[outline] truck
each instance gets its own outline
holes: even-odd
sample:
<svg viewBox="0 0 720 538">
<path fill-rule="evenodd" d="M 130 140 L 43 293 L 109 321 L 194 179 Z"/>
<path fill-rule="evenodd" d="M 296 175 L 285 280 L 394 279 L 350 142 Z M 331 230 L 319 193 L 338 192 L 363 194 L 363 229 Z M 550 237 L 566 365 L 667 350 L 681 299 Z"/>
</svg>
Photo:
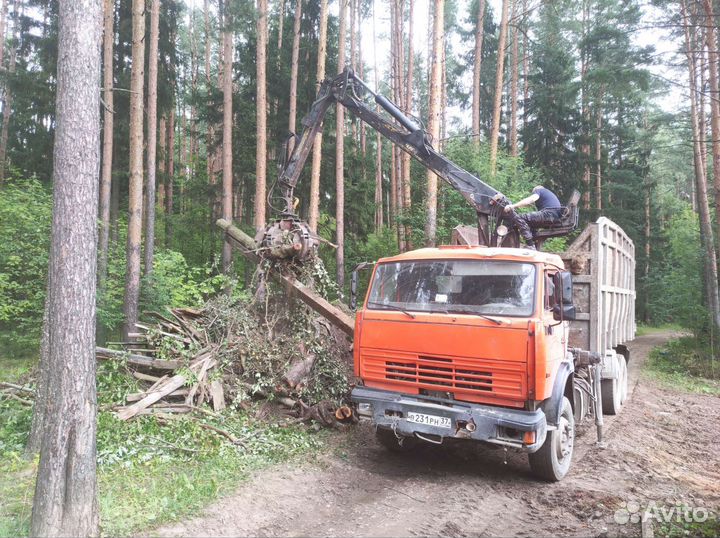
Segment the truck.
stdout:
<svg viewBox="0 0 720 538">
<path fill-rule="evenodd" d="M 458 245 L 419 249 L 377 261 L 365 299 L 355 318 L 354 365 L 358 384 L 351 393 L 360 417 L 373 421 L 379 442 L 393 451 L 411 450 L 419 442 L 440 443 L 451 438 L 472 440 L 527 451 L 532 472 L 543 480 L 560 481 L 570 469 L 576 426 L 593 408 L 601 441 L 602 413 L 617 414 L 627 396 L 627 344 L 634 336 L 634 245 L 621 228 L 605 217 L 589 225 L 562 255 L 516 248 Z"/>
<path fill-rule="evenodd" d="M 457 228 L 454 245 L 414 250 L 362 265 L 374 268 L 367 292 L 351 330 L 327 305 L 321 310 L 353 336 L 355 385 L 350 396 L 359 417 L 373 422 L 380 443 L 392 450 L 408 450 L 420 442 L 441 444 L 449 438 L 494 444 L 528 452 L 531 470 L 541 479 L 559 481 L 569 472 L 577 424 L 592 412 L 601 442 L 603 413 L 617 414 L 627 396 L 627 342 L 634 337 L 634 244 L 619 226 L 604 217 L 586 227 L 563 255 L 521 248 L 519 235 L 503 212 L 510 200 L 486 182 L 462 168 L 437 151 L 419 119 L 411 117 L 348 70 L 323 81 L 308 115 L 303 120 L 304 131 L 288 154 L 267 200 L 271 208 L 278 207 L 279 216 L 255 236 L 256 254 L 272 261 L 291 259 L 299 264 L 315 255 L 320 239 L 296 213 L 295 189 L 330 104 L 341 105 L 458 191 L 476 212 L 477 226 Z M 564 237 L 577 229 L 579 193 L 573 192 L 557 224 L 534 232 L 538 246 L 551 237 Z M 357 291 L 359 266 L 352 274 L 352 293 Z"/>
</svg>

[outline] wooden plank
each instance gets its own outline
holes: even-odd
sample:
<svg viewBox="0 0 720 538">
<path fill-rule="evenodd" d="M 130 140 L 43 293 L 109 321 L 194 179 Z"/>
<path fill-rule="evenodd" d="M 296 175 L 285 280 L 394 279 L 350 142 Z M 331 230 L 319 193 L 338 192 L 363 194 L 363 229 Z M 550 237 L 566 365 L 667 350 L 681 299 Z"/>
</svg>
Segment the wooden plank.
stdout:
<svg viewBox="0 0 720 538">
<path fill-rule="evenodd" d="M 114 350 L 101 347 L 96 347 L 96 357 L 99 359 L 114 359 L 121 360 L 133 365 L 147 367 L 160 370 L 175 370 L 183 365 L 182 361 L 154 359 L 146 356 L 125 352 L 127 351 Z"/>
<path fill-rule="evenodd" d="M 292 295 L 298 298 L 352 338 L 354 334 L 354 322 L 353 318 L 340 309 L 330 303 L 314 291 L 292 277 L 281 274 L 277 271 L 271 271 L 271 276 L 288 287 Z M 233 246 L 239 250 L 241 254 L 252 261 L 258 262 L 259 258 L 255 252 L 256 245 L 254 239 L 224 219 L 219 219 L 216 223 L 218 227 L 224 230 L 226 237 Z"/>
</svg>

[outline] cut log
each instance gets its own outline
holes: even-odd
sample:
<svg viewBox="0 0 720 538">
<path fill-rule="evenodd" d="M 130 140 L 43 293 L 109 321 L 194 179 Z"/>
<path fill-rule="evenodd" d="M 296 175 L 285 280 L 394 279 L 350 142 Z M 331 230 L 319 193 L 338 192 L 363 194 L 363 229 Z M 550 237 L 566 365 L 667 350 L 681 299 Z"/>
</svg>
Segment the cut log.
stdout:
<svg viewBox="0 0 720 538">
<path fill-rule="evenodd" d="M 276 270 L 271 270 L 270 273 L 273 278 L 287 286 L 293 296 L 298 298 L 352 338 L 354 331 L 354 321 L 351 316 L 329 302 L 314 291 L 295 279 L 294 277 L 285 275 Z M 255 253 L 256 245 L 254 239 L 224 219 L 219 219 L 216 223 L 218 227 L 224 230 L 228 242 L 238 250 L 246 258 L 257 263 L 261 258 Z"/>
<path fill-rule="evenodd" d="M 212 399 L 212 403 L 214 411 L 218 412 L 225 408 L 225 398 L 223 388 L 221 382 L 218 380 L 214 380 L 210 385 L 210 395 Z"/>
<path fill-rule="evenodd" d="M 141 400 L 127 407 L 120 409 L 117 413 L 117 417 L 121 420 L 128 420 L 158 401 L 162 398 L 180 388 L 186 381 L 185 376 L 177 374 L 157 387 Z"/>
<path fill-rule="evenodd" d="M 100 347 L 96 347 L 96 355 L 98 359 L 115 359 L 124 361 L 129 364 L 161 370 L 174 370 L 179 368 L 184 364 L 180 361 L 155 359 L 141 355 Z"/>
<path fill-rule="evenodd" d="M 292 364 L 286 373 L 283 378 L 289 387 L 293 389 L 304 382 L 309 377 L 316 358 L 314 354 L 307 354 L 307 356 L 296 361 Z M 301 350 L 302 354 L 306 354 L 305 350 Z"/>
<path fill-rule="evenodd" d="M 148 395 L 149 391 L 134 393 L 127 395 L 126 400 L 128 402 L 133 402 L 138 401 L 142 399 Z M 189 390 L 188 388 L 180 388 L 167 395 L 167 397 L 187 396 Z"/>
<path fill-rule="evenodd" d="M 161 378 L 142 373 L 142 372 L 133 371 L 132 374 L 134 378 L 144 381 L 152 382 L 153 383 L 157 383 Z"/>
</svg>

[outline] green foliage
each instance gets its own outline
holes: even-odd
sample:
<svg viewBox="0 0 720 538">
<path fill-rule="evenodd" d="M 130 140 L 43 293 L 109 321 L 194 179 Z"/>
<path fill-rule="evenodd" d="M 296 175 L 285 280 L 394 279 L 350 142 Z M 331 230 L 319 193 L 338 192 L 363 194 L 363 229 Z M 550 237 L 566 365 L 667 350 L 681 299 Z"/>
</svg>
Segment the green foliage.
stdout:
<svg viewBox="0 0 720 538">
<path fill-rule="evenodd" d="M 702 296 L 703 284 L 701 279 L 702 271 L 702 251 L 699 234 L 699 225 L 697 216 L 688 204 L 670 219 L 662 233 L 662 256 L 657 268 L 648 278 L 646 285 L 646 291 L 648 298 L 648 311 L 650 318 L 659 323 L 676 323 L 691 329 L 698 335 L 706 330 L 709 314 L 703 304 Z"/>
<path fill-rule="evenodd" d="M 50 237 L 52 198 L 46 188 L 37 179 L 10 179 L 4 183 L 0 192 L 0 285 L 0 348 L 7 348 L 18 353 L 37 345 L 42 320 L 46 290 L 46 278 Z"/>
<path fill-rule="evenodd" d="M 317 452 L 323 445 L 326 433 L 312 433 L 302 426 L 286 427 L 256 421 L 243 412 L 226 411 L 222 418 L 202 419 L 179 418 L 161 425 L 155 417 L 139 417 L 130 421 L 120 421 L 111 412 L 101 410 L 98 416 L 97 447 L 100 514 L 103 536 L 134 535 L 152 526 L 189 516 L 221 495 L 229 493 L 254 470 Z M 25 459 L 22 454 L 30 427 L 31 409 L 13 400 L 0 399 L 0 536 L 27 536 L 37 462 Z M 138 390 L 119 362 L 105 362 L 98 372 L 99 400 L 101 407 Z M 224 437 L 200 426 L 201 420 L 229 432 L 239 440 L 239 445 L 232 445 Z M 2 371 L 0 379 L 8 379 Z"/>
<path fill-rule="evenodd" d="M 646 365 L 646 371 L 652 376 L 668 384 L 687 391 L 708 394 L 720 395 L 720 364 L 718 360 L 717 342 L 713 345 L 709 339 L 699 339 L 692 337 L 681 337 L 653 350 Z"/>
</svg>

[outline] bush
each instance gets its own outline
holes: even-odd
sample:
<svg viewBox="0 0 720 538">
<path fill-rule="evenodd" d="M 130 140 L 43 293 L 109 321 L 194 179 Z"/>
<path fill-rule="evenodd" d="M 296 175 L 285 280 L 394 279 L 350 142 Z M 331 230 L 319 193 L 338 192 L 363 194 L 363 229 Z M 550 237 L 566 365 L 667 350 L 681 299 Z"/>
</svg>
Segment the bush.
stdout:
<svg viewBox="0 0 720 538">
<path fill-rule="evenodd" d="M 36 347 L 40 335 L 46 290 L 46 279 L 50 238 L 52 197 L 37 179 L 9 179 L 3 186 L 0 195 L 0 287 L 0 345 L 15 352 Z"/>
</svg>

